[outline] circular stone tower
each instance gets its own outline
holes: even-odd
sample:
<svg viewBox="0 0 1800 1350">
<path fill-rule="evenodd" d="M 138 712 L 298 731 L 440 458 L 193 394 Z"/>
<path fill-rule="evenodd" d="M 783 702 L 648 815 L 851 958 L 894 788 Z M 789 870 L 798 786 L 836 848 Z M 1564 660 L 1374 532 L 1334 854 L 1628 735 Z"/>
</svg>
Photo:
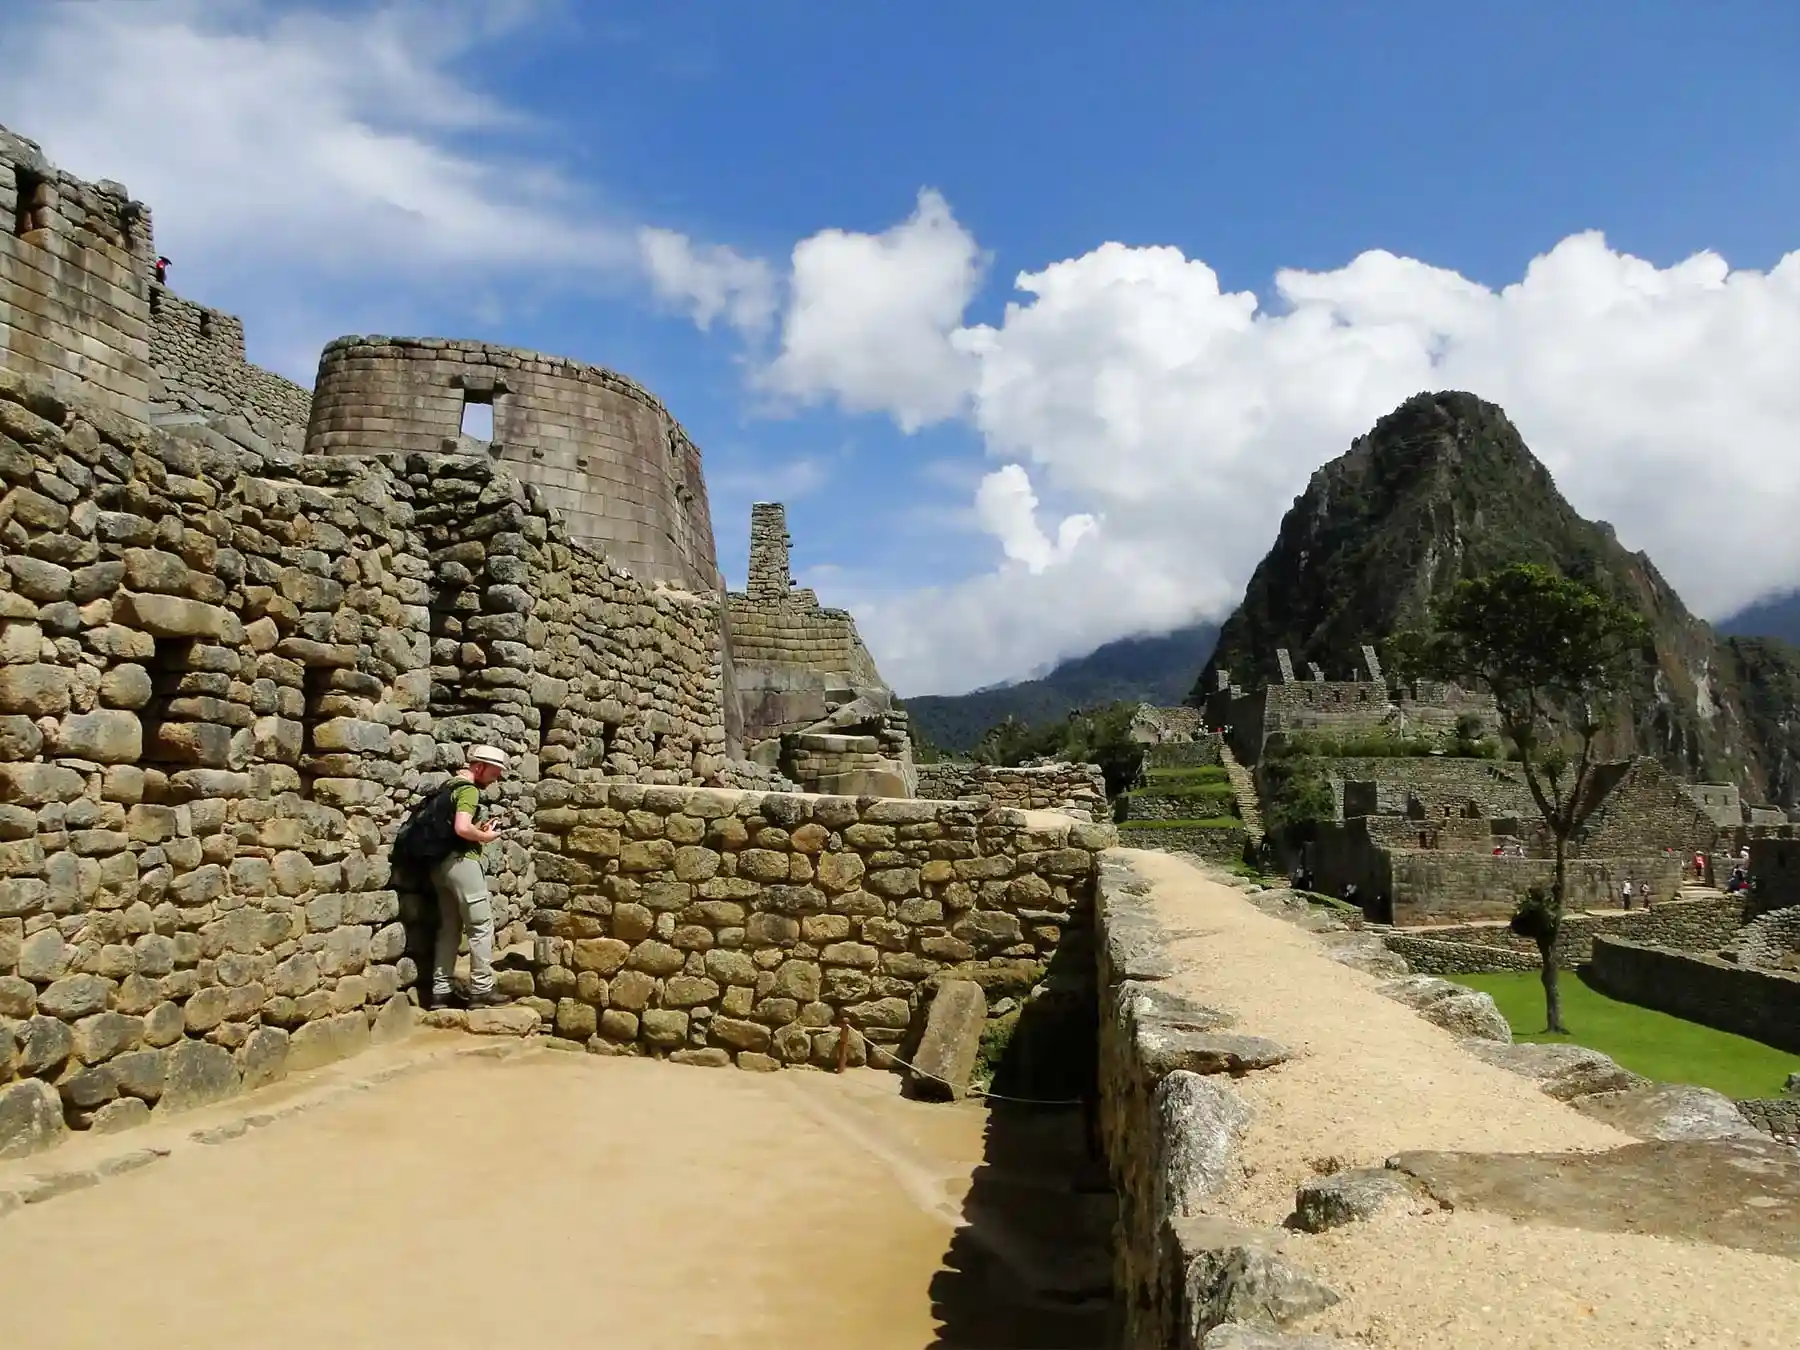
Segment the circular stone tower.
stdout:
<svg viewBox="0 0 1800 1350">
<path fill-rule="evenodd" d="M 699 450 L 660 402 L 641 386 L 614 372 L 574 361 L 481 343 L 436 339 L 350 336 L 329 343 L 320 360 L 306 444 L 308 453 L 386 455 L 411 452 L 491 454 L 542 491 L 547 502 L 564 513 L 571 536 L 624 563 L 635 575 L 703 592 L 717 591 L 721 585 Z"/>
</svg>

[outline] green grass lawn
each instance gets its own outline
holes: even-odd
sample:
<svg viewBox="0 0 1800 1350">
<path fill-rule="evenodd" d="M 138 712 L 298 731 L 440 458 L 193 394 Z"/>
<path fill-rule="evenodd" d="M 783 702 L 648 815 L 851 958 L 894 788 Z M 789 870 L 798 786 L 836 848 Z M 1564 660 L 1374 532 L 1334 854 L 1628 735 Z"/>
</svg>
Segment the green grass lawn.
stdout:
<svg viewBox="0 0 1800 1350">
<path fill-rule="evenodd" d="M 1571 972 L 1563 972 L 1559 984 L 1566 1024 L 1574 1030 L 1567 1036 L 1546 1035 L 1542 984 L 1537 972 L 1461 974 L 1449 979 L 1492 995 L 1520 1042 L 1571 1042 L 1602 1052 L 1627 1069 L 1656 1081 L 1686 1083 L 1712 1088 L 1736 1099 L 1780 1097 L 1787 1074 L 1800 1069 L 1800 1058 L 1752 1040 L 1604 996 Z"/>
</svg>

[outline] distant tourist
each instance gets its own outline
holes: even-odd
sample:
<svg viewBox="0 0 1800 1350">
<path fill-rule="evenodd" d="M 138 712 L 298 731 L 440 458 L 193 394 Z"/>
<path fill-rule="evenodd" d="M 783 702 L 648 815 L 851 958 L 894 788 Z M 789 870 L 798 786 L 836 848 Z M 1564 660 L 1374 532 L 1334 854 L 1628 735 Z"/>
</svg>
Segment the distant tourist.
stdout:
<svg viewBox="0 0 1800 1350">
<path fill-rule="evenodd" d="M 1622 882 L 1621 893 L 1621 899 L 1622 909 L 1631 910 L 1635 887 L 1631 879 L 1627 878 Z"/>
<path fill-rule="evenodd" d="M 171 265 L 168 257 L 160 256 L 155 260 L 154 269 L 155 282 L 165 285 L 167 269 Z"/>
<path fill-rule="evenodd" d="M 1652 891 L 1649 882 L 1640 882 L 1638 889 L 1638 894 L 1641 907 L 1646 910 L 1650 908 Z"/>
</svg>

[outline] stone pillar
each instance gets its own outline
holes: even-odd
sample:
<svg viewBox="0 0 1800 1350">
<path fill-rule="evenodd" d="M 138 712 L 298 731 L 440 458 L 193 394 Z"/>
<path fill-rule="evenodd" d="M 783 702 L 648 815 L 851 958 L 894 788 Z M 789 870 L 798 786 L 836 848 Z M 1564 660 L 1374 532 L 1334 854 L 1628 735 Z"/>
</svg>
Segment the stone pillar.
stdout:
<svg viewBox="0 0 1800 1350">
<path fill-rule="evenodd" d="M 791 540 L 786 527 L 784 504 L 761 502 L 752 505 L 750 550 L 746 591 L 751 600 L 787 600 L 792 587 L 789 554 Z"/>
<path fill-rule="evenodd" d="M 1277 649 L 1276 653 L 1280 675 L 1282 683 L 1294 683 L 1296 679 L 1294 666 L 1289 651 L 1285 649 Z"/>
<path fill-rule="evenodd" d="M 1325 683 L 1325 674 L 1321 666 L 1316 663 L 1308 663 L 1308 669 L 1311 679 L 1316 683 Z"/>
<path fill-rule="evenodd" d="M 1378 684 L 1383 682 L 1383 675 L 1382 668 L 1375 649 L 1372 645 L 1362 645 L 1361 650 L 1362 659 L 1367 673 L 1367 677 L 1370 681 Z"/>
</svg>

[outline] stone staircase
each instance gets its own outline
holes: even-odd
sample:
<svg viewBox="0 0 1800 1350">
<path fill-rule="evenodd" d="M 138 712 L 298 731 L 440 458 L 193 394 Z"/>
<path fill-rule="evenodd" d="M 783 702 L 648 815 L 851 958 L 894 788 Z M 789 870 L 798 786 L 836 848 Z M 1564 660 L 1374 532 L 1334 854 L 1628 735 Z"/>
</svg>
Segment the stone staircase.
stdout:
<svg viewBox="0 0 1800 1350">
<path fill-rule="evenodd" d="M 1263 842 L 1264 834 L 1256 788 L 1252 774 L 1238 761 L 1229 746 L 1220 742 L 1221 761 L 1237 800 L 1239 814 L 1243 820 L 1251 847 L 1255 848 Z"/>
</svg>

